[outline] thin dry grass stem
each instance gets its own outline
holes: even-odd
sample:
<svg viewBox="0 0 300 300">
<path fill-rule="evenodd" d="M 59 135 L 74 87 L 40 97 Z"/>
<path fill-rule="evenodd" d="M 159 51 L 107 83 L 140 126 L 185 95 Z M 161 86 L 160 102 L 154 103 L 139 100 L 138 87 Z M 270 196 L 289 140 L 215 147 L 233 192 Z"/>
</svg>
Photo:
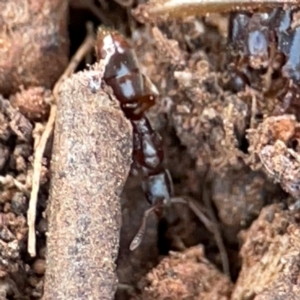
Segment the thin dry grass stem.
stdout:
<svg viewBox="0 0 300 300">
<path fill-rule="evenodd" d="M 30 196 L 29 207 L 27 213 L 28 235 L 28 252 L 32 257 L 36 257 L 36 241 L 35 230 L 36 208 L 38 198 L 38 194 L 40 183 L 40 177 L 42 166 L 42 160 L 46 145 L 49 138 L 53 130 L 55 121 L 57 108 L 56 103 L 52 103 L 49 118 L 45 127 L 45 129 L 35 150 L 34 157 L 33 168 L 32 187 Z M 53 89 L 54 102 L 57 102 L 58 92 L 60 87 L 63 81 L 71 75 L 76 69 L 81 60 L 85 57 L 85 55 L 91 51 L 94 45 L 94 36 L 88 33 L 86 38 L 80 47 L 75 54 L 71 59 L 69 65 L 56 83 Z"/>
<path fill-rule="evenodd" d="M 278 0 L 250 0 L 252 1 L 246 0 L 152 0 L 145 4 L 146 10 L 150 17 L 156 17 L 160 15 L 166 15 L 169 19 L 180 18 L 190 16 L 205 15 L 209 13 L 223 13 L 233 11 L 237 11 L 255 9 L 259 9 L 264 12 L 267 8 L 280 6 L 284 3 L 289 4 L 297 4 L 299 0 L 284 0 L 286 1 Z M 115 0 L 115 2 L 119 2 L 121 0 Z"/>
</svg>

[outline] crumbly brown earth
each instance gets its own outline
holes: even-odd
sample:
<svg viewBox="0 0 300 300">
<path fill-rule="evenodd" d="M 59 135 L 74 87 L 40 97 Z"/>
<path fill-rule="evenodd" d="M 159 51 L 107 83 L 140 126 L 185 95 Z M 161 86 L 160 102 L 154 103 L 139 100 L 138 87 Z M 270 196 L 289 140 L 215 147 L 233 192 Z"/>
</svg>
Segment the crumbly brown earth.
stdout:
<svg viewBox="0 0 300 300">
<path fill-rule="evenodd" d="M 281 102 L 275 98 L 264 98 L 260 90 L 247 89 L 236 94 L 225 87 L 229 77 L 226 67 L 226 55 L 229 51 L 226 43 L 228 15 L 212 14 L 206 17 L 187 17 L 182 20 L 162 22 L 156 25 L 138 23 L 138 10 L 133 18 L 130 10 L 144 1 L 112 0 L 88 1 L 70 0 L 69 41 L 65 38 L 65 6 L 59 6 L 59 1 L 52 1 L 53 6 L 39 6 L 37 1 L 3 1 L 7 9 L 1 9 L 0 18 L 3 30 L 2 35 L 3 50 L 0 54 L 0 117 L 0 299 L 42 299 L 46 266 L 48 220 L 46 215 L 51 179 L 50 166 L 53 136 L 48 141 L 42 164 L 36 223 L 36 257 L 30 257 L 27 252 L 27 236 L 28 232 L 26 216 L 32 183 L 33 155 L 45 126 L 53 99 L 51 90 L 66 66 L 68 54 L 66 45 L 70 44 L 70 54 L 74 53 L 86 35 L 86 21 L 91 20 L 94 25 L 113 26 L 130 37 L 144 73 L 155 83 L 161 95 L 156 104 L 147 114 L 153 126 L 162 134 L 166 156 L 165 164 L 173 177 L 175 196 L 188 197 L 196 202 L 208 222 L 204 224 L 186 205 L 178 204 L 166 208 L 164 216 L 160 221 L 154 215 L 148 220 L 146 233 L 140 247 L 134 252 L 129 251 L 129 245 L 139 227 L 143 213 L 148 207 L 141 190 L 139 178 L 130 175 L 121 199 L 123 217 L 117 271 L 119 283 L 115 299 L 193 299 L 240 300 L 299 299 L 299 213 L 300 181 L 299 116 L 294 108 L 287 114 L 275 112 Z M 223 256 L 216 235 L 216 228 L 221 237 L 230 268 L 230 277 L 222 271 Z M 264 118 L 258 119 L 253 116 L 254 103 Z M 86 62 L 93 63 L 94 57 L 91 53 L 78 68 L 83 68 Z M 48 13 L 46 20 L 40 19 L 40 10 Z M 38 14 L 37 21 L 31 22 Z M 19 3 L 21 10 L 16 10 Z"/>
</svg>

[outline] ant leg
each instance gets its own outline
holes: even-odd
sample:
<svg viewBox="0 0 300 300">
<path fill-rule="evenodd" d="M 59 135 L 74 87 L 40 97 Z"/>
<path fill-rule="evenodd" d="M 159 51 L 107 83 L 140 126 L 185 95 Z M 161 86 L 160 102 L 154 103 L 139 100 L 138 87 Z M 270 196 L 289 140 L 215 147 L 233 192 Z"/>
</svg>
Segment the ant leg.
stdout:
<svg viewBox="0 0 300 300">
<path fill-rule="evenodd" d="M 157 210 L 157 205 L 146 210 L 144 213 L 141 225 L 137 233 L 131 243 L 129 248 L 132 252 L 133 251 L 136 249 L 137 249 L 141 242 L 146 229 L 146 225 L 149 215 L 155 211 L 156 208 Z"/>
<path fill-rule="evenodd" d="M 178 203 L 187 204 L 189 207 L 199 219 L 205 226 L 210 232 L 214 232 L 213 227 L 214 226 L 211 220 L 207 217 L 205 215 L 198 206 L 193 199 L 185 199 L 181 197 L 174 197 L 170 199 L 170 203 Z"/>
<path fill-rule="evenodd" d="M 204 225 L 214 236 L 221 255 L 222 265 L 224 273 L 230 277 L 230 271 L 228 257 L 220 231 L 218 224 L 212 221 L 208 218 L 205 215 L 198 206 L 195 202 L 194 200 L 188 198 L 187 200 L 183 198 L 180 197 L 176 198 L 178 197 L 174 198 L 171 198 L 170 201 L 172 203 L 183 203 L 188 204 L 189 208 L 191 209 Z"/>
</svg>

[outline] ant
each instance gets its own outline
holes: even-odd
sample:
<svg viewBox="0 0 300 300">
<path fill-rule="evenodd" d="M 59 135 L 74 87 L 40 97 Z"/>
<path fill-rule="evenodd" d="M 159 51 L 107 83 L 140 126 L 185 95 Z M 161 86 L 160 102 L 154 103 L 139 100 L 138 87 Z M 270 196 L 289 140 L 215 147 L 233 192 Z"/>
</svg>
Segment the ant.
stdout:
<svg viewBox="0 0 300 300">
<path fill-rule="evenodd" d="M 294 82 L 300 83 L 300 57 L 298 54 L 300 35 L 299 22 L 298 17 L 293 15 L 299 13 L 299 0 L 184 0 L 150 0 L 148 3 L 140 4 L 134 11 L 135 16 L 143 22 L 151 23 L 166 20 L 182 19 L 188 16 L 205 16 L 211 13 L 229 13 L 230 19 L 228 31 L 229 32 L 228 41 L 230 53 L 229 57 L 233 60 L 230 67 L 230 71 L 234 73 L 232 85 L 235 91 L 240 91 L 251 81 L 259 76 L 261 69 L 266 69 L 269 65 L 277 71 L 282 68 L 283 77 L 290 79 Z M 281 8 L 285 5 L 284 9 Z"/>
<path fill-rule="evenodd" d="M 267 13 L 259 13 L 257 12 L 252 14 L 248 12 L 231 13 L 230 17 L 229 34 L 228 42 L 231 49 L 230 56 L 237 59 L 232 64 L 240 66 L 244 64 L 248 66 L 248 70 L 245 70 L 245 76 L 252 70 L 262 70 L 270 66 L 276 71 L 282 70 L 283 76 L 291 79 L 296 83 L 300 81 L 300 74 L 299 69 L 300 61 L 300 57 L 296 51 L 300 36 L 300 32 L 298 27 L 292 29 L 292 16 L 297 10 L 277 8 Z"/>
<path fill-rule="evenodd" d="M 140 71 L 136 54 L 133 48 L 119 32 L 113 30 L 100 28 L 98 32 L 96 44 L 96 54 L 98 60 L 103 59 L 106 61 L 106 66 L 103 79 L 106 84 L 111 87 L 125 115 L 131 122 L 133 129 L 133 158 L 136 169 L 141 174 L 142 180 L 142 188 L 147 201 L 151 206 L 144 214 L 141 226 L 139 230 L 130 245 L 130 250 L 135 250 L 141 243 L 146 227 L 146 222 L 150 213 L 154 212 L 159 216 L 162 211 L 162 207 L 171 203 L 189 203 L 185 199 L 173 197 L 173 185 L 171 176 L 169 172 L 163 165 L 164 156 L 162 139 L 158 133 L 153 129 L 145 113 L 151 107 L 155 105 L 155 101 L 159 94 L 154 84 Z M 196 210 L 194 206 L 190 209 Z"/>
<path fill-rule="evenodd" d="M 293 0 L 187 0 L 183 1 L 177 0 L 151 0 L 147 3 L 141 4 L 135 9 L 134 14 L 143 22 L 158 22 L 183 18 L 190 16 L 205 16 L 210 13 L 229 13 L 227 68 L 230 77 L 227 87 L 234 92 L 241 92 L 247 87 L 262 92 L 263 96 L 278 100 L 282 103 L 273 110 L 273 114 L 284 113 L 294 113 L 299 121 L 300 117 L 299 111 L 300 77 L 300 61 L 299 48 L 300 42 L 299 11 L 299 0 Z"/>
<path fill-rule="evenodd" d="M 228 42 L 230 50 L 228 55 L 229 63 L 229 70 L 231 74 L 230 87 L 233 91 L 238 92 L 244 90 L 246 86 L 252 86 L 257 90 L 261 90 L 264 96 L 278 99 L 282 103 L 279 112 L 294 113 L 299 120 L 299 114 L 298 110 L 299 104 L 300 62 L 299 48 L 300 38 L 300 28 L 294 15 L 299 13 L 299 8 L 291 7 L 282 8 L 278 7 L 264 13 L 256 12 L 252 13 L 246 12 L 231 13 L 229 25 L 229 37 Z M 262 75 L 267 81 L 261 81 Z"/>
<path fill-rule="evenodd" d="M 163 163 L 164 157 L 162 139 L 158 133 L 153 129 L 145 113 L 150 108 L 154 105 L 159 94 L 157 89 L 147 76 L 141 73 L 134 49 L 122 35 L 114 30 L 101 28 L 98 32 L 96 44 L 96 54 L 98 60 L 102 59 L 106 61 L 106 65 L 103 79 L 106 84 L 111 87 L 126 117 L 130 120 L 133 127 L 133 159 L 138 172 L 142 178 L 142 188 L 147 201 L 151 206 L 144 214 L 140 228 L 130 245 L 130 250 L 135 250 L 141 243 L 146 227 L 146 222 L 150 213 L 154 212 L 159 216 L 164 206 L 173 203 L 187 203 L 197 216 L 201 215 L 198 208 L 187 200 L 180 198 L 173 197 L 173 186 L 172 179 L 168 170 L 164 168 Z M 205 1 L 201 0 L 186 1 L 185 5 L 181 6 L 180 2 L 173 0 L 165 0 L 161 6 L 153 1 L 149 7 L 148 13 L 153 16 L 167 13 L 170 18 L 184 17 L 186 15 L 202 14 L 215 11 L 220 12 L 235 10 L 245 10 L 250 7 L 264 9 L 264 1 L 247 1 Z M 249 33 L 249 41 L 255 45 L 249 44 L 249 52 L 265 59 L 267 55 L 265 48 L 269 41 L 264 41 L 267 37 L 261 32 Z M 282 1 L 268 2 L 266 6 L 282 5 Z M 231 25 L 243 30 L 242 24 L 231 23 Z M 294 47 L 284 50 L 284 42 L 279 50 L 290 52 Z M 247 74 L 243 73 L 242 80 L 248 81 Z M 285 21 L 286 14 L 280 14 L 280 18 Z M 287 3 L 293 4 L 296 0 L 288 0 Z M 232 35 L 236 28 L 231 27 Z M 288 60 L 285 65 L 290 65 Z M 262 58 L 258 63 L 263 62 Z M 231 19 L 233 22 L 233 14 Z M 253 60 L 253 64 L 257 61 Z"/>
</svg>

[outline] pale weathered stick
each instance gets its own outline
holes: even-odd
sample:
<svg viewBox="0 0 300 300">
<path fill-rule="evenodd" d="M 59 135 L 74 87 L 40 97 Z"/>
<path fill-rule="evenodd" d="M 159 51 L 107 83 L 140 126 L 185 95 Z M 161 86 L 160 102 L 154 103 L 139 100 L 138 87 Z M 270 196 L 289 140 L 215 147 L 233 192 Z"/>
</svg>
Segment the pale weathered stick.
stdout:
<svg viewBox="0 0 300 300">
<path fill-rule="evenodd" d="M 51 169 L 51 184 L 49 210 L 49 230 L 47 238 L 47 263 L 44 292 L 44 300 L 77 299 L 91 299 L 112 300 L 117 287 L 117 277 L 115 271 L 115 259 L 117 258 L 121 223 L 121 212 L 119 196 L 122 190 L 130 169 L 132 150 L 132 128 L 130 123 L 124 116 L 116 99 L 101 89 L 95 90 L 96 80 L 101 80 L 101 70 L 97 73 L 97 69 L 74 74 L 62 84 L 58 99 L 56 121 Z"/>
</svg>

